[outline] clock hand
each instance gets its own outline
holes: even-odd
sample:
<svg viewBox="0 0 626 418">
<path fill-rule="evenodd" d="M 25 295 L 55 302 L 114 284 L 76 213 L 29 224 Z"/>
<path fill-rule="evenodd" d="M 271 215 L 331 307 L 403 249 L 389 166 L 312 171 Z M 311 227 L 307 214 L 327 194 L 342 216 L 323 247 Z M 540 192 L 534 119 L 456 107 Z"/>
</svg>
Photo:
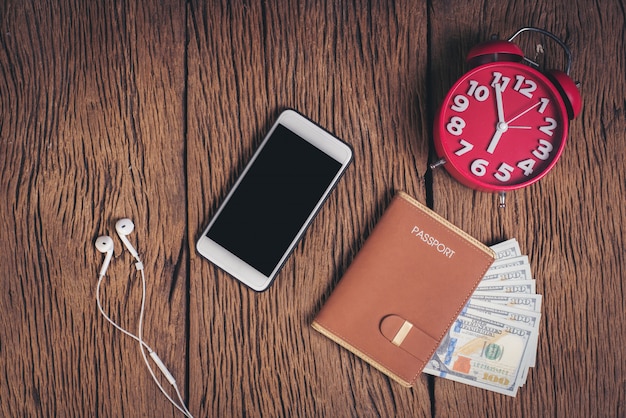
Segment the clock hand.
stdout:
<svg viewBox="0 0 626 418">
<path fill-rule="evenodd" d="M 505 122 L 502 95 L 502 88 L 500 82 L 493 85 L 495 93 L 496 101 L 498 117 L 498 122 L 496 126 L 496 131 L 492 137 L 487 149 L 487 153 L 493 154 L 503 133 L 508 130 L 508 124 Z"/>
<path fill-rule="evenodd" d="M 498 116 L 498 122 L 501 123 L 505 123 L 502 95 L 502 88 L 500 83 L 498 83 L 494 85 L 494 86 Z"/>
<path fill-rule="evenodd" d="M 541 102 L 539 102 L 531 106 L 525 110 L 521 112 L 514 117 L 505 123 L 507 124 L 507 125 L 521 117 L 536 107 L 541 105 Z"/>
<path fill-rule="evenodd" d="M 540 104 L 538 103 L 518 114 L 507 122 L 505 122 L 503 104 L 501 84 L 497 83 L 493 85 L 495 93 L 498 117 L 498 122 L 496 126 L 496 132 L 494 133 L 486 151 L 491 154 L 493 154 L 504 132 L 506 132 L 509 128 L 518 129 L 531 129 L 531 127 L 525 126 L 509 126 L 509 124 L 522 116 Z"/>
<path fill-rule="evenodd" d="M 504 123 L 498 123 L 496 130 L 490 142 L 486 151 L 491 154 L 493 154 L 503 133 L 508 129 L 508 126 Z"/>
</svg>

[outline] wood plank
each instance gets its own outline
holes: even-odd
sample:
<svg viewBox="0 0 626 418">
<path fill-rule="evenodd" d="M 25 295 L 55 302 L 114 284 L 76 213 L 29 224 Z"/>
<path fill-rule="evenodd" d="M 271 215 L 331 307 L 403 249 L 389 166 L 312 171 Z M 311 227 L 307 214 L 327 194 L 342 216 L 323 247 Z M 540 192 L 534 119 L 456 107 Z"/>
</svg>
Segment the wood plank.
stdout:
<svg viewBox="0 0 626 418">
<path fill-rule="evenodd" d="M 528 382 L 514 400 L 440 379 L 435 380 L 436 416 L 481 414 L 503 416 L 620 416 L 624 414 L 624 378 L 626 367 L 623 350 L 625 334 L 623 321 L 615 321 L 614 313 L 623 311 L 624 303 L 622 280 L 624 276 L 624 208 L 624 191 L 623 98 L 613 93 L 624 91 L 624 67 L 613 58 L 623 55 L 624 35 L 624 14 L 621 2 L 606 2 L 593 6 L 587 2 L 540 2 L 531 7 L 519 2 L 491 3 L 480 9 L 469 6 L 451 8 L 444 2 L 434 2 L 431 16 L 433 77 L 440 75 L 441 82 L 436 85 L 432 105 L 439 105 L 446 91 L 464 70 L 462 61 L 469 48 L 495 32 L 507 37 L 520 27 L 530 25 L 545 28 L 562 37 L 574 53 L 572 76 L 581 81 L 584 106 L 581 116 L 570 124 L 569 140 L 564 154 L 554 170 L 537 184 L 523 190 L 508 194 L 508 208 L 499 211 L 492 195 L 472 191 L 456 183 L 442 170 L 434 172 L 434 209 L 483 241 L 494 242 L 513 237 L 519 238 L 523 251 L 529 254 L 539 293 L 545 295 L 537 366 L 530 374 Z M 532 42 L 541 42 L 546 49 L 546 58 L 539 61 L 555 68 L 563 68 L 563 58 L 558 48 L 548 40 L 535 38 Z M 533 47 L 534 43 L 526 42 L 525 47 Z"/>
<path fill-rule="evenodd" d="M 624 7 L 621 1 L 484 2 L 479 5 L 448 1 L 296 2 L 209 2 L 168 0 L 147 6 L 135 0 L 105 3 L 75 0 L 26 2 L 10 0 L 0 3 L 0 311 L 1 416 L 181 416 L 160 393 L 142 363 L 136 342 L 114 331 L 97 312 L 94 297 L 97 275 L 103 256 L 92 247 L 97 235 L 111 233 L 117 246 L 104 291 L 105 307 L 128 328 L 136 330 L 141 293 L 132 260 L 113 232 L 116 219 L 129 215 L 137 226 L 130 239 L 144 258 L 148 283 L 146 338 L 177 378 L 195 416 L 626 416 L 626 323 L 620 319 L 626 309 L 624 252 L 626 119 L 625 114 Z M 405 389 L 311 329 L 309 325 L 397 190 L 405 190 L 487 244 L 516 236 L 530 257 L 535 278 L 545 299 L 537 366 L 515 399 L 424 375 L 414 390 Z M 568 147 L 553 172 L 534 186 L 508 195 L 508 208 L 498 211 L 495 196 L 465 189 L 442 170 L 427 171 L 427 161 L 433 158 L 430 128 L 435 110 L 449 87 L 464 71 L 463 59 L 470 47 L 496 33 L 506 36 L 529 23 L 562 35 L 574 53 L 573 77 L 582 82 L 583 113 L 571 123 Z M 195 240 L 280 110 L 295 107 L 354 146 L 356 159 L 272 287 L 261 295 L 248 290 L 195 254 Z M 551 46 L 539 63 L 560 68 L 564 58 Z M 537 40 L 526 40 L 523 48 L 533 50 Z"/>
<path fill-rule="evenodd" d="M 287 106 L 295 108 L 355 146 L 355 162 L 328 201 L 272 287 L 264 293 L 254 294 L 195 254 L 191 255 L 190 347 L 191 403 L 200 406 L 199 415 L 252 416 L 392 416 L 403 410 L 415 416 L 430 415 L 430 402 L 425 377 L 414 392 L 389 382 L 387 378 L 310 328 L 312 318 L 332 289 L 395 191 L 402 188 L 424 201 L 427 154 L 426 115 L 418 105 L 425 96 L 426 54 L 426 4 L 374 2 L 368 5 L 282 2 L 279 7 L 260 2 L 213 5 L 191 2 L 189 24 L 189 173 L 189 229 L 199 234 L 262 137 L 280 111 Z"/>
<path fill-rule="evenodd" d="M 15 2 L 2 5 L 0 44 L 0 94 L 2 98 L 0 160 L 1 182 L 0 236 L 4 237 L 0 259 L 0 308 L 3 312 L 1 353 L 4 384 L 0 385 L 0 416 L 109 416 L 150 415 L 155 410 L 174 410 L 156 388 L 141 360 L 136 342 L 117 333 L 97 313 L 94 294 L 101 257 L 92 244 L 99 234 L 113 234 L 116 218 L 130 216 L 138 227 L 130 238 L 143 257 L 149 282 L 145 336 L 176 376 L 184 376 L 187 260 L 185 224 L 186 200 L 184 169 L 184 68 L 185 2 L 173 1 L 148 6 L 135 1 L 112 4 L 89 2 Z M 105 306 L 115 318 L 134 331 L 137 327 L 140 287 L 130 258 L 115 235 L 116 250 L 104 292 Z"/>
</svg>

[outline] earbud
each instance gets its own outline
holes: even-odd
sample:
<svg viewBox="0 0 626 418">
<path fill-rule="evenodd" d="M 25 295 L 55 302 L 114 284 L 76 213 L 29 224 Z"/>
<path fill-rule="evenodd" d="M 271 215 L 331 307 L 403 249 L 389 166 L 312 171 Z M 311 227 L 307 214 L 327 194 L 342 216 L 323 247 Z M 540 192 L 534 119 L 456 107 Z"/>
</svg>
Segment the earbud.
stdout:
<svg viewBox="0 0 626 418">
<path fill-rule="evenodd" d="M 99 274 L 101 278 L 104 276 L 112 258 L 114 247 L 112 238 L 109 236 L 101 236 L 96 239 L 95 245 L 97 250 L 102 253 L 106 253 L 106 256 Z"/>
<path fill-rule="evenodd" d="M 137 252 L 134 248 L 130 243 L 126 237 L 128 235 L 134 230 L 134 225 L 132 221 L 128 218 L 124 218 L 117 221 L 115 226 L 119 237 L 133 257 L 139 261 L 139 257 Z"/>
<path fill-rule="evenodd" d="M 139 316 L 138 334 L 136 335 L 123 328 L 108 315 L 103 308 L 100 298 L 100 290 L 104 276 L 112 258 L 114 249 L 113 239 L 109 236 L 101 236 L 96 239 L 95 244 L 97 250 L 106 254 L 104 262 L 100 271 L 100 275 L 96 289 L 96 300 L 99 311 L 110 324 L 121 332 L 134 339 L 139 343 L 142 356 L 145 363 L 153 379 L 158 387 L 168 400 L 181 412 L 188 418 L 193 418 L 186 405 L 181 395 L 176 382 L 173 376 L 159 357 L 145 342 L 142 334 L 146 292 L 146 281 L 142 263 L 140 260 L 137 252 L 126 237 L 134 230 L 134 225 L 132 221 L 126 217 L 117 221 L 115 227 L 120 239 L 129 251 L 137 261 L 135 264 L 137 270 L 141 272 L 142 290 L 141 308 Z M 178 402 L 173 399 L 165 390 L 153 370 L 146 355 L 146 350 L 163 375 L 175 390 L 178 397 Z"/>
</svg>

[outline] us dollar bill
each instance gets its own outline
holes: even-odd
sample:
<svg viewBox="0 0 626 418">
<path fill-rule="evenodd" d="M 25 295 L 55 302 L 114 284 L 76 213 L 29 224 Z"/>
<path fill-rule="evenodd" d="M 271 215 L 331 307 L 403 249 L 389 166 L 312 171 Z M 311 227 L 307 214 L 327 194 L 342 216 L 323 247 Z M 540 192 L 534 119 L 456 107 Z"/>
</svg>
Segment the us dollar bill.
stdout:
<svg viewBox="0 0 626 418">
<path fill-rule="evenodd" d="M 466 308 L 459 316 L 425 368 L 424 372 L 437 376 L 511 396 L 515 396 L 519 387 L 524 381 L 525 370 L 528 363 L 529 349 L 533 341 L 533 329 L 520 323 L 496 319 L 481 313 L 470 312 Z"/>
<path fill-rule="evenodd" d="M 515 266 L 495 269 L 493 270 L 490 269 L 482 279 L 482 281 L 495 281 L 518 280 L 531 280 L 532 276 L 531 269 L 529 264 L 523 264 Z"/>
<path fill-rule="evenodd" d="M 470 300 L 489 302 L 493 304 L 503 305 L 525 310 L 540 312 L 542 303 L 542 295 L 536 294 L 523 294 L 501 293 L 490 293 L 486 292 L 484 293 L 475 293 L 471 296 Z"/>
<path fill-rule="evenodd" d="M 496 256 L 496 260 L 515 257 L 522 255 L 518 241 L 514 238 L 491 246 L 490 248 L 495 252 Z"/>
<path fill-rule="evenodd" d="M 525 265 L 529 265 L 529 260 L 527 255 L 522 255 L 514 257 L 497 260 L 492 264 L 488 270 L 488 274 L 493 273 L 497 270 L 519 266 Z"/>
<path fill-rule="evenodd" d="M 469 302 L 466 304 L 465 308 L 471 310 L 475 310 L 489 316 L 511 321 L 522 323 L 534 329 L 538 329 L 541 316 L 540 312 L 531 311 L 513 307 L 506 306 L 470 298 Z"/>
<path fill-rule="evenodd" d="M 536 284 L 535 280 L 511 280 L 509 281 L 481 281 L 476 288 L 474 294 L 493 293 L 522 294 L 536 294 Z"/>
<path fill-rule="evenodd" d="M 539 329 L 541 314 L 538 312 L 500 305 L 482 301 L 470 300 L 466 306 L 467 312 L 477 312 L 487 315 L 491 318 L 497 318 L 523 324 L 532 328 L 534 332 L 533 333 L 532 343 L 529 348 L 529 362 L 528 366 L 534 367 L 536 363 L 536 355 L 538 344 Z"/>
</svg>

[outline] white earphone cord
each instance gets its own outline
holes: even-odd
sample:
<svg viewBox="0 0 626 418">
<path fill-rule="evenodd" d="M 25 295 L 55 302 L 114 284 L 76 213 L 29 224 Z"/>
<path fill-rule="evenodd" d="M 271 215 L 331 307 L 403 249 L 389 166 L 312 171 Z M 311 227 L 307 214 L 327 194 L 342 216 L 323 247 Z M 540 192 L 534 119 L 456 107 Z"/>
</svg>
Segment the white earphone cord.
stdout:
<svg viewBox="0 0 626 418">
<path fill-rule="evenodd" d="M 108 322 L 118 330 L 130 337 L 136 340 L 139 344 L 141 353 L 144 361 L 153 379 L 157 386 L 167 399 L 182 413 L 189 418 L 194 418 L 187 408 L 174 378 L 156 353 L 143 339 L 143 321 L 145 309 L 146 287 L 146 282 L 142 264 L 137 257 L 138 263 L 135 265 L 141 274 L 142 284 L 142 294 L 139 323 L 138 326 L 138 336 L 126 330 L 116 323 L 103 309 L 100 298 L 100 290 L 104 275 L 99 276 L 96 291 L 96 298 L 99 311 Z M 165 390 L 156 376 L 148 360 L 145 352 L 146 350 L 165 377 L 175 390 L 180 404 L 174 401 L 170 395 Z"/>
</svg>

